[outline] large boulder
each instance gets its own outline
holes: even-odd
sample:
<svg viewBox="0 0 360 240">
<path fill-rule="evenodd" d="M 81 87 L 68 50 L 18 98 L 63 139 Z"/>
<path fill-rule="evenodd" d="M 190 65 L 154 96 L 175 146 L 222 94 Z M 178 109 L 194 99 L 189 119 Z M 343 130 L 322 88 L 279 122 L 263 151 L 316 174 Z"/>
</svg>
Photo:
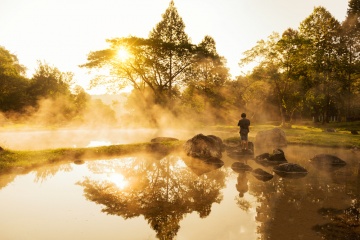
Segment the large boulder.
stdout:
<svg viewBox="0 0 360 240">
<path fill-rule="evenodd" d="M 206 136 L 202 134 L 198 134 L 192 138 L 186 141 L 186 142 L 183 147 L 187 155 L 192 157 L 204 159 L 213 158 L 219 158 L 219 160 L 222 156 L 222 152 L 225 151 L 225 146 L 220 138 L 216 136 L 212 135 L 208 135 Z"/>
<path fill-rule="evenodd" d="M 279 148 L 286 147 L 287 145 L 287 141 L 285 133 L 282 129 L 278 128 L 275 128 L 270 130 L 260 131 L 258 132 L 255 138 L 255 147 L 260 148 L 268 147 L 275 148 Z"/>
</svg>

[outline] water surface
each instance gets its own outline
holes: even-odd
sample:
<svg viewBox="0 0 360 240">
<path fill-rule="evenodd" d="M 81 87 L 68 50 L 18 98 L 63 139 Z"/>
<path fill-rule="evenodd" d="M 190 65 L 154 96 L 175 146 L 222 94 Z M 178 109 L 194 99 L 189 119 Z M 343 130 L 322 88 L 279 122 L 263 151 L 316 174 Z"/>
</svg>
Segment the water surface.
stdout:
<svg viewBox="0 0 360 240">
<path fill-rule="evenodd" d="M 129 156 L 107 160 L 86 161 L 82 166 L 72 163 L 43 167 L 22 175 L 0 175 L 0 239 L 166 239 L 316 239 L 360 239 L 359 223 L 359 153 L 348 150 L 315 147 L 289 146 L 283 150 L 289 162 L 298 163 L 309 171 L 309 175 L 299 179 L 281 178 L 272 172 L 272 167 L 264 167 L 249 159 L 240 160 L 254 168 L 260 168 L 273 174 L 275 178 L 265 182 L 257 179 L 250 172 L 238 173 L 231 169 L 231 164 L 238 160 L 230 158 L 224 153 L 224 166 L 216 169 L 191 161 L 180 153 L 173 153 L 169 155 L 159 155 Z M 330 172 L 320 171 L 308 163 L 308 159 L 317 153 L 327 153 L 336 155 L 347 162 L 346 167 Z"/>
</svg>

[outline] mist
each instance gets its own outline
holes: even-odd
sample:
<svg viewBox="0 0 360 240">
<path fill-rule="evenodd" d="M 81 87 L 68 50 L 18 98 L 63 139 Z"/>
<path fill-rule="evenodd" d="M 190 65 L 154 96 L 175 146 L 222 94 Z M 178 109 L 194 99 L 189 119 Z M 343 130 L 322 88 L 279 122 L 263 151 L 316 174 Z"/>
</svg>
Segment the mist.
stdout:
<svg viewBox="0 0 360 240">
<path fill-rule="evenodd" d="M 200 133 L 221 135 L 225 138 L 227 134 L 215 132 L 209 127 L 219 124 L 227 123 L 236 126 L 239 117 L 231 117 L 237 114 L 227 114 L 228 110 L 215 109 L 209 106 L 198 112 L 192 111 L 179 103 L 174 104 L 172 108 L 164 107 L 159 104 L 144 102 L 137 100 L 130 102 L 125 95 L 93 95 L 89 104 L 78 113 L 74 113 L 74 110 L 66 98 L 42 99 L 38 101 L 37 108 L 29 107 L 20 113 L 0 113 L 0 122 L 1 126 L 0 137 L 0 147 L 15 150 L 34 150 L 70 147 L 89 147 L 103 145 L 123 144 L 147 142 L 156 137 L 172 137 L 182 140 L 186 140 Z"/>
</svg>

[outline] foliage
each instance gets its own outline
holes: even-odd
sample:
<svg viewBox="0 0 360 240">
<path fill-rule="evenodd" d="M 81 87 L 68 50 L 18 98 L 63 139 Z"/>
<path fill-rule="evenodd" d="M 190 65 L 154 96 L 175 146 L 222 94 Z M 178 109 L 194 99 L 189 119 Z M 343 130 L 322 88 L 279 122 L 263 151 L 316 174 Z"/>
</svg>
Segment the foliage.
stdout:
<svg viewBox="0 0 360 240">
<path fill-rule="evenodd" d="M 69 87 L 70 87 L 72 81 L 73 75 L 72 73 L 63 73 L 58 69 L 47 64 L 39 61 L 38 63 L 38 67 L 35 72 L 31 80 L 30 88 L 29 89 L 29 93 L 35 98 L 34 101 L 43 98 L 50 98 L 54 99 L 60 96 L 70 95 L 70 91 Z"/>
<path fill-rule="evenodd" d="M 184 30 L 185 25 L 178 13 L 172 0 L 160 21 L 149 34 L 147 39 L 132 36 L 106 40 L 111 46 L 107 49 L 91 52 L 88 56 L 88 62 L 80 66 L 92 69 L 100 69 L 107 74 L 97 76 L 92 82 L 93 86 L 104 85 L 116 92 L 125 86 L 130 85 L 133 89 L 132 97 L 128 103 L 131 109 L 136 109 L 143 113 L 146 119 L 153 119 L 156 123 L 158 116 L 152 112 L 153 105 L 171 110 L 175 116 L 181 111 L 187 111 L 188 107 L 192 110 L 193 103 L 189 103 L 183 110 L 178 110 L 182 100 L 190 101 L 192 96 L 189 96 L 189 92 L 182 97 L 185 88 L 196 88 L 196 93 L 202 96 L 204 101 L 209 102 L 211 106 L 219 107 L 224 101 L 220 88 L 228 78 L 228 70 L 225 66 L 225 60 L 217 54 L 214 39 L 207 35 L 199 45 L 193 45 Z M 127 49 L 129 56 L 125 61 L 116 57 L 119 49 Z"/>
<path fill-rule="evenodd" d="M 253 62 L 258 62 L 249 76 L 241 78 L 243 83 L 249 82 L 249 78 L 261 82 L 268 82 L 271 90 L 265 95 L 264 102 L 274 102 L 278 107 L 283 124 L 290 122 L 296 117 L 312 118 L 323 123 L 327 123 L 336 115 L 338 120 L 347 118 L 352 119 L 360 116 L 360 107 L 358 103 L 359 95 L 359 38 L 358 24 L 359 19 L 358 1 L 350 1 L 347 18 L 342 25 L 323 7 L 314 8 L 313 13 L 300 23 L 299 30 L 288 29 L 280 36 L 276 33 L 271 34 L 267 41 L 261 40 L 251 49 L 245 52 L 245 56 L 239 64 L 247 64 Z"/>
<path fill-rule="evenodd" d="M 27 93 L 27 90 L 29 82 L 27 80 L 24 76 L 26 68 L 20 64 L 16 56 L 8 51 L 4 47 L 0 46 L 0 111 L 6 112 L 7 111 L 20 111 L 27 103 L 29 96 Z"/>
<path fill-rule="evenodd" d="M 217 52 L 215 39 L 206 35 L 199 44 L 193 44 L 185 31 L 185 25 L 172 0 L 159 22 L 149 33 L 148 39 L 132 36 L 108 39 L 109 48 L 90 52 L 86 63 L 80 66 L 98 71 L 98 76 L 92 80 L 92 85 L 105 85 L 110 93 L 117 93 L 127 85 L 133 89 L 125 105 L 128 112 L 125 118 L 130 122 L 142 124 L 158 127 L 162 124 L 168 124 L 169 119 L 200 123 L 206 125 L 218 123 L 228 123 L 238 118 L 239 112 L 247 112 L 253 121 L 263 122 L 268 120 L 281 121 L 283 125 L 290 125 L 298 119 L 313 119 L 324 124 L 331 121 L 360 120 L 360 12 L 359 0 L 350 0 L 345 21 L 340 23 L 323 7 L 316 7 L 311 14 L 302 21 L 297 29 L 286 29 L 282 34 L 273 33 L 265 40 L 259 40 L 254 47 L 245 52 L 240 64 L 256 63 L 254 69 L 248 75 L 242 75 L 230 80 L 225 58 Z M 37 116 L 36 121 L 42 124 L 64 124 L 73 120 L 79 123 L 84 123 L 86 119 L 94 119 L 93 124 L 98 121 L 108 124 L 115 122 L 113 109 L 98 102 L 94 102 L 81 87 L 72 88 L 73 73 L 62 72 L 58 69 L 45 63 L 39 62 L 35 73 L 30 80 L 25 77 L 25 67 L 20 64 L 16 56 L 0 46 L 0 111 L 4 113 L 5 117 L 14 116 L 27 119 L 24 113 Z M 120 56 L 124 51 L 128 53 L 127 57 Z M 91 114 L 92 109 L 102 114 Z M 96 117 L 103 115 L 107 120 Z M 42 121 L 38 121 L 43 116 Z"/>
</svg>

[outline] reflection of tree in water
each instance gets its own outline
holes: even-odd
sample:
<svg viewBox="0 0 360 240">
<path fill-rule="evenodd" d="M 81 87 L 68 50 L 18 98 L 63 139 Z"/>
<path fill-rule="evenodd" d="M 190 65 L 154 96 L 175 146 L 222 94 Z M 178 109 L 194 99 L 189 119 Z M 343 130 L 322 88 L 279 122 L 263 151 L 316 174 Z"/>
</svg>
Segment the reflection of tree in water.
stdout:
<svg viewBox="0 0 360 240">
<path fill-rule="evenodd" d="M 50 177 L 54 177 L 59 171 L 68 172 L 72 171 L 72 167 L 71 164 L 58 163 L 60 164 L 47 165 L 43 167 L 38 168 L 35 170 L 36 176 L 34 182 L 42 182 L 49 178 Z"/>
<path fill-rule="evenodd" d="M 78 184 L 83 186 L 86 198 L 98 204 L 104 205 L 102 211 L 108 214 L 121 216 L 126 219 L 136 217 L 142 215 L 156 232 L 159 239 L 173 239 L 177 234 L 180 227 L 179 223 L 184 217 L 188 213 L 195 211 L 203 218 L 209 215 L 211 211 L 211 204 L 218 203 L 223 199 L 220 190 L 225 186 L 225 173 L 221 170 L 216 170 L 204 174 L 200 176 L 195 175 L 184 163 L 180 157 L 170 155 L 160 160 L 142 157 L 128 159 L 125 163 L 121 163 L 115 166 L 108 165 L 104 162 L 100 165 L 92 166 L 92 170 L 101 172 L 101 169 L 113 169 L 116 173 L 121 174 L 128 183 L 123 189 L 108 181 L 93 180 L 88 178 Z"/>
<path fill-rule="evenodd" d="M 262 236 L 261 239 L 319 239 L 323 236 L 326 239 L 352 239 L 347 236 L 355 236 L 352 228 L 346 228 L 338 222 L 334 222 L 324 225 L 318 224 L 324 222 L 324 218 L 317 211 L 324 206 L 331 206 L 337 209 L 342 209 L 348 202 L 359 198 L 359 177 L 353 173 L 354 167 L 348 160 L 348 167 L 331 173 L 324 173 L 311 169 L 309 175 L 302 179 L 287 179 L 276 176 L 270 182 L 262 182 L 253 178 L 249 178 L 249 190 L 251 194 L 257 197 L 258 205 L 256 219 L 259 223 L 258 233 Z M 353 217 L 342 214 L 342 221 L 353 221 Z M 338 238 L 326 238 L 331 234 L 335 235 L 335 231 Z M 329 229 L 329 235 L 325 232 Z"/>
<path fill-rule="evenodd" d="M 331 221 L 331 222 L 322 225 L 318 225 L 314 226 L 314 230 L 319 233 L 326 239 L 332 240 L 343 239 L 351 239 L 353 240 L 360 239 L 360 233 L 359 229 L 360 223 L 360 204 L 358 200 L 354 200 L 350 207 L 345 209 L 325 208 L 321 208 L 318 212 L 323 216 Z"/>
<path fill-rule="evenodd" d="M 35 182 L 42 182 L 51 177 L 55 176 L 59 171 L 70 172 L 72 169 L 71 165 L 62 163 L 63 164 L 57 164 L 44 166 L 33 170 L 34 171 L 36 175 L 34 181 Z M 7 186 L 10 183 L 16 178 L 18 174 L 23 174 L 25 173 L 21 173 L 15 174 L 17 173 L 13 173 L 9 174 L 0 174 L 0 189 Z"/>
<path fill-rule="evenodd" d="M 1 174 L 0 177 L 0 189 L 4 188 L 5 187 L 10 183 L 16 178 L 16 174 Z"/>
</svg>

